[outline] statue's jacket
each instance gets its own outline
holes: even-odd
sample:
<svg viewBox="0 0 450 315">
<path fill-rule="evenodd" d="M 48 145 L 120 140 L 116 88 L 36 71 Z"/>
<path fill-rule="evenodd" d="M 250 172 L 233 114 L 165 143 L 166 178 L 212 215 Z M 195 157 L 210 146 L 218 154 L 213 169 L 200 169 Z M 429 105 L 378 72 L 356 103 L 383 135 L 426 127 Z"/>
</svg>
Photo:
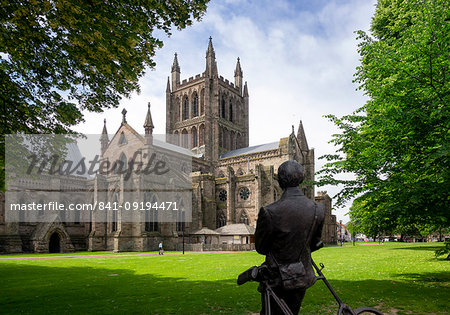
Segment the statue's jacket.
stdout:
<svg viewBox="0 0 450 315">
<path fill-rule="evenodd" d="M 306 272 L 305 276 L 307 281 L 313 283 L 315 276 L 311 261 L 311 252 L 317 249 L 316 245 L 320 242 L 324 220 L 325 212 L 323 205 L 315 202 L 307 198 L 298 187 L 288 187 L 279 200 L 269 205 L 262 207 L 259 212 L 255 234 L 255 246 L 258 253 L 266 255 L 266 259 L 265 263 L 273 270 L 277 270 L 279 264 L 295 263 L 299 260 L 303 263 Z M 309 232 L 311 235 L 309 244 L 305 244 L 307 241 Z M 313 225 L 315 213 L 317 217 Z"/>
</svg>

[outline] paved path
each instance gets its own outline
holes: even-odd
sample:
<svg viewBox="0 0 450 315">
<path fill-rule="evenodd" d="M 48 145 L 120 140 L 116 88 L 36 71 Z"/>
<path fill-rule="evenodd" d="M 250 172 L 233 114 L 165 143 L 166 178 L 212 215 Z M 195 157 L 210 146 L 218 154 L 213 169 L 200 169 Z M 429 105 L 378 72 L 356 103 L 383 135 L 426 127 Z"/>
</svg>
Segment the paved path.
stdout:
<svg viewBox="0 0 450 315">
<path fill-rule="evenodd" d="M 67 255 L 61 256 L 44 256 L 22 257 L 12 257 L 0 258 L 0 261 L 7 260 L 21 260 L 44 259 L 55 259 L 78 258 L 90 258 L 113 257 L 124 257 L 147 256 L 153 256 L 158 255 L 158 252 L 154 253 L 130 254 L 112 254 L 90 255 L 71 255 L 65 256 Z M 210 252 L 204 251 L 206 252 L 185 252 L 186 255 L 203 254 L 215 254 L 234 253 L 238 253 L 243 251 L 208 251 Z M 164 255 L 184 255 L 180 252 L 172 253 L 166 251 Z"/>
<path fill-rule="evenodd" d="M 54 259 L 77 258 L 90 258 L 113 257 L 122 257 L 145 256 L 151 256 L 158 255 L 158 251 L 154 253 L 130 254 L 112 254 L 90 255 L 81 255 L 47 256 L 43 256 L 21 257 L 13 257 L 1 258 L 0 256 L 0 261 L 7 260 L 21 260 L 44 259 Z M 232 253 L 245 252 L 243 251 L 205 251 L 201 252 L 185 252 L 186 255 L 201 254 L 215 254 Z M 379 245 L 381 244 L 371 242 L 366 243 L 359 243 L 355 246 Z M 182 252 L 166 252 L 165 255 L 182 255 Z M 346 244 L 342 247 L 353 246 L 350 244 Z"/>
</svg>

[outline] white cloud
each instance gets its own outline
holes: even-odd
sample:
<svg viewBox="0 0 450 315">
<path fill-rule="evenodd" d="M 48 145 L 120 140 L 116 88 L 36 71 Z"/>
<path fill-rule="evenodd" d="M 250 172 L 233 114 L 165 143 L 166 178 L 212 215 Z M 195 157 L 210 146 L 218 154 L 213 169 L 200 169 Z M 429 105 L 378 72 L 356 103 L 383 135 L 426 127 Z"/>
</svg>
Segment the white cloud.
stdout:
<svg viewBox="0 0 450 315">
<path fill-rule="evenodd" d="M 322 7 L 315 3 L 276 1 L 237 1 L 212 2 L 202 21 L 180 32 L 176 30 L 170 38 L 163 38 L 165 46 L 157 52 L 155 60 L 157 64 L 155 71 L 149 71 L 141 81 L 141 94 L 122 101 L 119 109 L 113 109 L 100 114 L 86 114 L 86 123 L 76 129 L 88 133 L 97 133 L 101 131 L 104 117 L 107 117 L 108 131 L 113 134 L 120 125 L 122 106 L 128 110 L 127 121 L 138 131 L 142 131 L 148 100 L 152 105 L 152 114 L 156 133 L 165 133 L 165 90 L 173 59 L 173 53 L 178 52 L 182 79 L 204 72 L 206 50 L 209 36 L 212 36 L 220 75 L 232 81 L 237 57 L 241 58 L 244 80 L 248 81 L 250 100 L 250 145 L 275 141 L 291 133 L 291 124 L 297 129 L 299 120 L 302 119 L 309 145 L 315 148 L 316 157 L 334 152 L 334 147 L 327 143 L 336 129 L 322 116 L 330 113 L 340 115 L 348 114 L 365 103 L 365 98 L 352 82 L 359 59 L 354 31 L 360 29 L 368 30 L 374 8 L 375 0 L 365 1 L 326 1 Z M 331 196 L 339 190 L 335 187 L 325 187 Z M 323 161 L 316 160 L 316 171 L 323 165 Z M 339 219 L 343 217 L 345 210 L 336 210 Z"/>
</svg>

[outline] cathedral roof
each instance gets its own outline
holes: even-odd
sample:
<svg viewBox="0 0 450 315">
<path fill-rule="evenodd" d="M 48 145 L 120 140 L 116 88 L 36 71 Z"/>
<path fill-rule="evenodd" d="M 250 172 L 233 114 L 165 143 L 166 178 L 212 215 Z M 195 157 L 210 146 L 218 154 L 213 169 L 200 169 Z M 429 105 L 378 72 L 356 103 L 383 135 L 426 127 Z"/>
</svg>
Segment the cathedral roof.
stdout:
<svg viewBox="0 0 450 315">
<path fill-rule="evenodd" d="M 279 146 L 279 141 L 275 142 L 264 144 L 249 147 L 237 149 L 235 150 L 229 151 L 221 155 L 219 158 L 227 158 L 236 156 L 260 152 L 270 150 L 277 149 Z"/>
<path fill-rule="evenodd" d="M 191 234 L 196 235 L 219 235 L 219 233 L 210 229 L 209 229 L 205 227 L 203 227 L 203 228 Z"/>
<path fill-rule="evenodd" d="M 194 155 L 191 150 L 185 148 L 166 142 L 162 140 L 158 140 L 158 138 L 154 138 L 153 141 L 153 145 L 158 147 L 166 149 L 171 151 L 176 152 L 189 156 L 194 156 Z"/>
<path fill-rule="evenodd" d="M 226 225 L 215 230 L 217 232 L 222 235 L 253 235 L 255 232 L 255 228 L 249 225 L 243 223 L 239 223 L 237 224 L 232 224 Z"/>
</svg>

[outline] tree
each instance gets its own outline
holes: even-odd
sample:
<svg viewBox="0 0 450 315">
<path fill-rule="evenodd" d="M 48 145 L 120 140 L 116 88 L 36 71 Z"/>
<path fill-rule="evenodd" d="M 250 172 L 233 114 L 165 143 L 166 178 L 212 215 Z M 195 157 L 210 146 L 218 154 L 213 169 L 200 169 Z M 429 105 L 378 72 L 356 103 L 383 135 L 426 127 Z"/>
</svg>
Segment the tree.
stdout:
<svg viewBox="0 0 450 315">
<path fill-rule="evenodd" d="M 433 225 L 437 227 L 448 227 L 450 215 L 448 210 L 450 198 L 448 190 L 450 186 L 449 143 L 450 118 L 449 113 L 449 70 L 450 18 L 448 0 L 379 0 L 371 26 L 372 36 L 359 30 L 361 65 L 357 68 L 356 81 L 368 97 L 367 103 L 352 114 L 339 118 L 332 115 L 327 116 L 341 131 L 330 141 L 338 147 L 337 154 L 322 156 L 328 161 L 320 173 L 319 184 L 343 185 L 336 204 L 341 205 L 357 196 L 350 211 L 351 220 L 359 220 L 361 227 L 366 223 L 366 231 L 374 231 L 375 226 L 384 231 L 399 231 L 416 226 Z M 338 178 L 343 173 L 354 173 L 354 178 L 350 180 Z"/>
<path fill-rule="evenodd" d="M 132 91 L 139 91 L 138 79 L 144 74 L 145 67 L 154 67 L 153 57 L 157 48 L 162 47 L 163 42 L 154 36 L 154 31 L 161 30 L 170 36 L 172 26 L 182 29 L 191 24 L 193 19 L 199 19 L 205 11 L 208 0 L 153 1 L 43 0 L 15 1 L 2 1 L 0 12 L 0 97 L 2 104 L 2 134 L 19 132 L 34 133 L 65 133 L 70 131 L 70 127 L 83 120 L 82 110 L 101 112 L 104 108 L 117 107 L 122 96 L 128 97 Z"/>
<path fill-rule="evenodd" d="M 144 1 L 125 0 L 119 1 L 79 0 L 30 0 L 26 1 L 2 0 L 0 8 L 0 88 L 1 128 L 2 134 L 25 133 L 71 133 L 71 127 L 83 121 L 82 111 L 102 112 L 105 108 L 117 107 L 121 98 L 127 97 L 134 91 L 139 91 L 138 81 L 147 67 L 151 68 L 155 66 L 153 58 L 157 49 L 162 47 L 163 41 L 154 36 L 155 31 L 160 30 L 161 35 L 170 35 L 173 27 L 180 29 L 192 24 L 193 20 L 199 20 L 205 11 L 208 0 Z M 3 189 L 5 146 L 3 136 L 0 142 L 0 176 Z"/>
</svg>

